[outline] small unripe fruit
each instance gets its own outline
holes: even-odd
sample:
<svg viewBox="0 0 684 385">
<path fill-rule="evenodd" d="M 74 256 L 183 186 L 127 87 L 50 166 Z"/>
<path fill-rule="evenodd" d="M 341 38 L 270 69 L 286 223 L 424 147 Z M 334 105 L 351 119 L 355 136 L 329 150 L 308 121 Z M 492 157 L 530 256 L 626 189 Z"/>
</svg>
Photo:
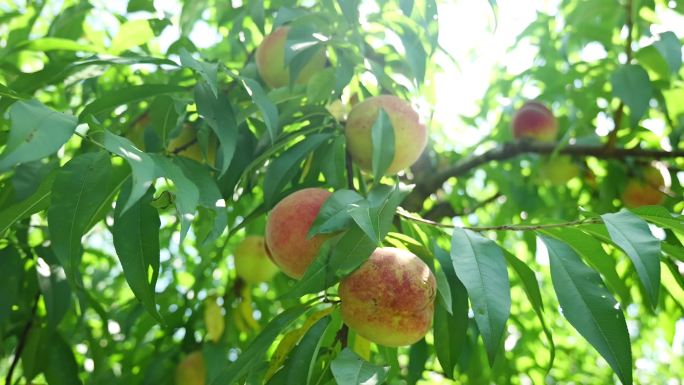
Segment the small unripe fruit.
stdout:
<svg viewBox="0 0 684 385">
<path fill-rule="evenodd" d="M 623 203 L 628 207 L 637 207 L 649 205 L 657 205 L 662 203 L 664 199 L 664 194 L 659 190 L 665 186 L 664 178 L 658 168 L 650 167 L 643 170 L 642 178 L 633 178 L 628 181 L 622 196 Z"/>
<path fill-rule="evenodd" d="M 513 135 L 515 139 L 527 138 L 543 142 L 552 142 L 556 140 L 558 129 L 558 124 L 556 119 L 550 110 L 544 105 L 535 101 L 528 101 L 514 114 L 512 123 Z"/>
<path fill-rule="evenodd" d="M 339 287 L 342 318 L 349 327 L 357 333 L 370 341 L 384 346 L 395 347 L 413 344 L 422 338 L 431 329 L 434 307 L 434 301 L 436 293 L 436 284 L 435 277 L 425 263 L 409 251 L 393 248 L 377 248 L 363 265 L 342 281 Z"/>
<path fill-rule="evenodd" d="M 568 181 L 575 177 L 579 176 L 580 171 L 578 166 L 572 161 L 571 157 L 567 156 L 558 156 L 548 160 L 540 169 L 539 173 L 541 178 L 550 182 L 551 184 L 559 186 L 565 185 Z"/>
<path fill-rule="evenodd" d="M 175 374 L 176 385 L 205 385 L 206 369 L 203 357 L 201 351 L 195 351 L 186 356 L 177 366 Z"/>
<path fill-rule="evenodd" d="M 427 143 L 427 129 L 419 120 L 417 112 L 405 101 L 395 96 L 387 95 L 382 95 L 367 99 L 353 107 L 349 114 L 345 129 L 348 150 L 355 162 L 363 169 L 368 171 L 372 169 L 372 128 L 378 116 L 380 107 L 386 112 L 393 127 L 395 142 L 394 159 L 386 171 L 387 175 L 394 174 L 411 166 L 419 158 Z"/>
<path fill-rule="evenodd" d="M 205 162 L 200 145 L 197 139 L 196 130 L 190 125 L 185 124 L 181 128 L 180 133 L 169 141 L 166 149 L 168 152 L 189 158 L 201 163 Z M 215 164 L 216 144 L 215 136 L 210 136 L 206 159 L 209 164 Z"/>
<path fill-rule="evenodd" d="M 272 259 L 284 273 L 293 278 L 298 279 L 302 277 L 311 262 L 318 252 L 322 244 L 328 237 L 323 235 L 317 235 L 308 239 L 307 234 L 317 215 L 322 205 L 331 193 L 325 189 L 317 188 L 307 188 L 293 193 L 282 200 L 270 211 L 266 226 L 266 244 Z"/>
<path fill-rule="evenodd" d="M 266 84 L 272 88 L 277 88 L 285 86 L 289 84 L 290 77 L 289 73 L 290 69 L 285 63 L 285 44 L 290 27 L 284 26 L 278 28 L 270 34 L 266 36 L 256 50 L 256 62 L 258 73 Z M 298 84 L 306 84 L 312 76 L 324 69 L 326 61 L 325 51 L 322 49 L 314 55 L 301 70 L 295 83 Z"/>
<path fill-rule="evenodd" d="M 236 271 L 238 276 L 248 283 L 255 284 L 271 280 L 275 274 L 279 271 L 278 267 L 273 263 L 267 254 L 264 237 L 260 236 L 248 236 L 237 246 L 234 252 L 234 258 Z"/>
</svg>

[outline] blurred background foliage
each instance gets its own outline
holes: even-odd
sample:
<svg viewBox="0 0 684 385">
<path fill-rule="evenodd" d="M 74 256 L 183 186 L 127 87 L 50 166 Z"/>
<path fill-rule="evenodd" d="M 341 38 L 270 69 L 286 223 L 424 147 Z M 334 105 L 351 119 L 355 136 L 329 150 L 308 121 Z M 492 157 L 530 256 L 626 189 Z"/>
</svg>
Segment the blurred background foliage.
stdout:
<svg viewBox="0 0 684 385">
<path fill-rule="evenodd" d="M 663 207 L 674 214 L 684 211 L 683 157 L 614 155 L 615 148 L 681 152 L 684 129 L 682 46 L 684 0 L 589 0 L 525 1 L 537 12 L 486 75 L 488 86 L 468 110 L 456 104 L 467 91 L 449 75 L 453 72 L 463 77 L 491 47 L 484 43 L 458 55 L 446 47 L 478 37 L 460 34 L 447 15 L 460 11 L 494 37 L 516 14 L 516 1 L 370 1 L 94 1 L 0 1 L 0 149 L 9 154 L 9 127 L 41 119 L 65 123 L 77 118 L 76 134 L 53 152 L 11 168 L 0 166 L 0 269 L 5 276 L 0 284 L 0 373 L 15 372 L 8 384 L 172 384 L 177 364 L 190 353 L 201 349 L 210 379 L 241 355 L 275 316 L 307 299 L 281 297 L 295 286 L 283 273 L 269 282 L 251 286 L 236 278 L 232 254 L 246 235 L 263 234 L 267 210 L 287 193 L 308 186 L 347 188 L 341 127 L 353 102 L 386 92 L 412 101 L 431 131 L 428 149 L 411 170 L 383 181 L 417 184 L 402 206 L 442 225 L 489 226 L 561 222 L 622 209 L 621 195 L 630 179 L 642 176 L 645 165 L 655 165 L 665 178 Z M 436 331 L 414 346 L 391 350 L 373 345 L 350 332 L 349 345 L 360 356 L 379 367 L 389 367 L 388 384 L 617 384 L 613 370 L 562 316 L 549 273 L 549 256 L 533 232 L 499 230 L 485 233 L 534 271 L 545 311 L 540 317 L 513 265 L 509 265 L 512 307 L 497 357 L 491 367 L 472 312 L 464 319 L 446 314 L 434 324 L 447 332 L 459 325 L 467 333 L 446 353 L 435 348 Z M 66 267 L 50 246 L 48 211 L 58 196 L 67 197 L 74 189 L 51 187 L 57 169 L 71 159 L 107 147 L 109 133 L 128 139 L 147 154 L 169 153 L 168 143 L 188 126 L 196 131 L 200 164 L 191 161 L 192 184 L 168 175 L 155 181 L 156 192 L 146 197 L 159 212 L 159 269 L 143 270 L 143 277 L 158 274 L 154 297 L 158 316 L 135 297 L 117 257 L 113 202 L 124 201 L 130 160 L 112 156 L 110 172 L 92 178 L 102 183 L 89 187 L 104 203 L 83 226 L 83 252 L 76 268 Z M 673 225 L 650 228 L 663 243 L 660 293 L 656 311 L 646 305 L 645 290 L 631 262 L 619 248 L 566 227 L 556 233 L 591 264 L 595 262 L 626 315 L 631 342 L 635 384 L 684 384 L 684 287 L 681 219 Z M 532 151 L 464 168 L 462 163 L 514 141 L 510 129 L 514 111 L 530 98 L 547 104 L 559 121 L 559 145 L 550 157 L 574 146 L 596 146 L 597 152 L 567 150 L 577 171 L 553 184 L 554 169 L 544 171 L 550 155 Z M 273 28 L 286 23 L 328 53 L 328 66 L 307 83 L 271 90 L 260 81 L 254 58 L 255 48 Z M 386 243 L 411 247 L 411 241 L 391 235 L 399 232 L 416 240 L 413 252 L 431 260 L 432 241 L 449 250 L 449 237 L 432 225 L 398 219 Z M 342 320 L 333 312 L 313 369 L 315 384 L 335 383 L 329 365 L 340 349 L 335 334 Z M 235 134 L 232 148 L 216 144 L 214 124 L 201 109 L 208 108 L 232 122 Z M 275 360 L 277 342 L 269 348 L 269 360 L 251 366 L 246 383 L 258 384 Z M 186 237 L 182 203 L 194 191 L 199 194 L 197 214 Z M 120 230 L 121 243 L 138 238 L 134 229 Z M 363 192 L 370 177 L 356 172 L 356 182 Z M 38 101 L 21 111 L 12 104 L 33 98 Z M 298 156 L 292 149 L 301 142 L 309 149 Z M 72 225 L 66 217 L 49 226 Z M 222 198 L 225 210 L 210 204 Z M 287 172 L 272 171 L 277 161 Z M 303 317 L 294 323 L 310 328 Z M 451 361 L 454 372 L 442 367 Z"/>
</svg>

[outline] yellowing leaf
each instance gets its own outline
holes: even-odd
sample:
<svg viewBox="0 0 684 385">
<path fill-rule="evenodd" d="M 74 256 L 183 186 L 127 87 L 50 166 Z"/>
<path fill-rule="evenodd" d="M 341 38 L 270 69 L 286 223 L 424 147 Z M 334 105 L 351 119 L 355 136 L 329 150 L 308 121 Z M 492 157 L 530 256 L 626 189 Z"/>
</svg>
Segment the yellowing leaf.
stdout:
<svg viewBox="0 0 684 385">
<path fill-rule="evenodd" d="M 353 347 L 353 351 L 365 360 L 370 362 L 370 341 L 361 336 L 356 333 L 354 340 Z"/>
<path fill-rule="evenodd" d="M 273 354 L 270 361 L 269 366 L 264 378 L 265 383 L 269 380 L 282 365 L 288 355 L 306 332 L 320 319 L 330 314 L 334 308 L 330 307 L 312 314 L 304 323 L 301 327 L 293 330 L 284 335 Z"/>
<path fill-rule="evenodd" d="M 209 297 L 208 301 L 205 305 L 204 312 L 204 319 L 207 330 L 207 335 L 208 339 L 215 343 L 219 341 L 221 338 L 225 329 L 225 321 L 220 306 L 216 303 L 216 299 L 213 297 Z"/>
</svg>

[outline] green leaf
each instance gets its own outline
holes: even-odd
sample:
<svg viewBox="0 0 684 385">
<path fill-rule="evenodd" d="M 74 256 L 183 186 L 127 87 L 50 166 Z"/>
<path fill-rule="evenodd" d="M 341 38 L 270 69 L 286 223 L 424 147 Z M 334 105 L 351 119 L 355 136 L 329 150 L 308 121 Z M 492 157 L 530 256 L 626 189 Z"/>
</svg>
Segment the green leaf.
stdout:
<svg viewBox="0 0 684 385">
<path fill-rule="evenodd" d="M 670 229 L 684 236 L 684 218 L 680 215 L 673 213 L 662 207 L 658 206 L 644 206 L 639 208 L 631 209 L 630 211 L 642 218 L 661 227 Z"/>
<path fill-rule="evenodd" d="M 82 383 L 79 378 L 78 373 L 78 366 L 73 353 L 69 345 L 63 337 L 59 334 L 55 333 L 50 340 L 50 344 L 45 346 L 49 349 L 47 363 L 44 372 L 45 378 L 50 385 L 81 385 Z"/>
<path fill-rule="evenodd" d="M 112 229 L 113 243 L 127 282 L 132 291 L 148 312 L 159 321 L 163 322 L 161 316 L 156 307 L 155 296 L 155 286 L 159 274 L 160 254 L 159 234 L 160 220 L 156 209 L 150 205 L 153 198 L 153 189 L 148 190 L 146 194 L 124 213 L 123 207 L 131 192 L 132 185 L 129 181 L 124 187 L 117 201 Z"/>
<path fill-rule="evenodd" d="M 218 63 L 208 63 L 195 59 L 186 49 L 182 48 L 179 53 L 181 65 L 185 67 L 190 68 L 197 72 L 206 82 L 206 83 L 210 88 L 215 98 L 218 98 Z"/>
<path fill-rule="evenodd" d="M 105 94 L 94 101 L 87 105 L 79 115 L 79 122 L 84 122 L 89 115 L 96 115 L 115 108 L 121 105 L 129 104 L 135 102 L 159 95 L 183 92 L 186 92 L 185 88 L 177 85 L 155 84 L 145 84 L 143 85 L 132 86 L 109 91 Z"/>
<path fill-rule="evenodd" d="M 449 314 L 453 314 L 452 303 L 452 298 L 451 291 L 449 283 L 449 279 L 446 273 L 442 264 L 444 263 L 451 268 L 451 261 L 448 254 L 441 249 L 440 256 L 443 258 L 438 259 L 439 263 L 438 262 L 439 268 L 431 266 L 436 279 L 438 293 L 442 302 L 442 303 Z M 437 257 L 437 254 L 434 255 Z"/>
<path fill-rule="evenodd" d="M 9 318 L 12 312 L 12 306 L 16 303 L 21 291 L 23 272 L 23 263 L 20 255 L 17 250 L 11 245 L 0 250 L 0 269 L 5 277 L 0 282 L 0 291 L 3 295 L 0 295 L 0 330 L 2 330 L 5 323 Z"/>
<path fill-rule="evenodd" d="M 55 178 L 56 172 L 51 172 L 41 183 L 37 190 L 31 196 L 0 211 L 0 236 L 15 223 L 18 221 L 31 215 L 46 209 L 49 205 L 52 192 L 52 185 Z"/>
<path fill-rule="evenodd" d="M 377 245 L 380 242 L 379 225 L 377 216 L 372 215 L 368 206 L 368 202 L 366 200 L 350 204 L 347 211 L 356 224 L 359 226 L 373 243 Z"/>
<path fill-rule="evenodd" d="M 549 251 L 552 282 L 564 316 L 577 331 L 603 356 L 616 373 L 624 385 L 632 385 L 632 362 L 630 341 L 624 316 L 617 302 L 604 286 L 598 273 L 586 266 L 572 249 L 561 241 L 541 236 Z"/>
<path fill-rule="evenodd" d="M 213 230 L 203 242 L 209 242 L 218 238 L 227 227 L 227 216 L 225 202 L 215 181 L 210 174 L 208 168 L 190 159 L 183 157 L 174 157 L 173 162 L 180 166 L 186 176 L 197 188 L 199 192 L 199 204 L 211 210 L 215 213 L 214 224 Z"/>
<path fill-rule="evenodd" d="M 279 132 L 278 113 L 277 107 L 268 97 L 266 93 L 258 82 L 252 79 L 244 77 L 240 77 L 241 84 L 261 112 L 263 117 L 263 121 L 266 126 L 271 142 L 274 143 Z"/>
<path fill-rule="evenodd" d="M 328 100 L 332 95 L 336 85 L 335 68 L 327 68 L 313 75 L 307 85 L 307 97 L 311 103 L 319 103 Z"/>
<path fill-rule="evenodd" d="M 305 157 L 309 155 L 319 146 L 331 136 L 328 134 L 316 134 L 308 136 L 303 140 L 294 145 L 281 154 L 270 163 L 266 172 L 264 182 L 264 199 L 268 208 L 274 204 L 278 193 L 283 189 L 298 170 L 298 165 Z"/>
<path fill-rule="evenodd" d="M 569 245 L 587 261 L 591 266 L 602 274 L 610 288 L 624 300 L 629 299 L 629 289 L 624 282 L 619 276 L 615 268 L 615 261 L 611 256 L 607 254 L 600 242 L 593 237 L 576 228 L 564 228 L 562 229 L 544 229 L 539 232 L 565 242 Z"/>
<path fill-rule="evenodd" d="M 355 191 L 346 189 L 342 189 L 333 192 L 323 203 L 312 225 L 309 230 L 307 236 L 312 237 L 317 234 L 326 234 L 333 233 L 347 229 L 352 225 L 352 219 L 348 212 L 349 205 L 365 199 Z"/>
<path fill-rule="evenodd" d="M 157 178 L 155 164 L 154 160 L 146 153 L 137 148 L 127 139 L 104 130 L 104 147 L 109 151 L 124 158 L 130 166 L 132 173 L 132 180 L 133 186 L 128 199 L 123 208 L 124 212 L 139 200 L 145 193 Z"/>
<path fill-rule="evenodd" d="M 263 356 L 276 338 L 284 329 L 307 310 L 307 306 L 303 305 L 299 305 L 290 308 L 282 312 L 272 320 L 268 324 L 254 339 L 246 349 L 239 355 L 238 359 L 220 372 L 210 383 L 210 385 L 236 384 L 240 378 L 245 376 L 250 368 L 257 360 Z"/>
<path fill-rule="evenodd" d="M 77 122 L 74 116 L 52 110 L 36 100 L 16 101 L 10 109 L 9 113 L 11 124 L 8 140 L 0 157 L 0 172 L 6 170 L 15 165 L 41 159 L 54 153 L 71 137 L 76 127 Z"/>
<path fill-rule="evenodd" d="M 155 98 L 150 107 L 150 112 L 151 124 L 153 128 L 158 135 L 162 143 L 167 143 L 170 135 L 178 125 L 180 116 L 176 108 L 174 99 L 167 95 L 162 95 Z"/>
<path fill-rule="evenodd" d="M 391 122 L 386 112 L 381 108 L 379 111 L 378 116 L 371 129 L 372 151 L 372 168 L 374 179 L 378 182 L 392 163 L 395 153 L 395 145 L 394 130 Z"/>
<path fill-rule="evenodd" d="M 182 243 L 189 230 L 195 215 L 196 210 L 200 197 L 200 193 L 197 187 L 184 173 L 180 167 L 169 158 L 160 154 L 150 154 L 158 169 L 157 175 L 163 176 L 169 178 L 174 184 L 177 194 L 177 199 L 175 200 L 178 217 L 181 224 L 180 241 Z"/>
<path fill-rule="evenodd" d="M 503 254 L 498 245 L 492 241 L 468 230 L 457 228 L 453 232 L 450 253 L 454 270 L 456 274 L 467 290 L 474 313 L 474 317 L 484 341 L 490 363 L 492 363 L 499 348 L 499 344 L 505 331 L 505 324 L 509 316 L 511 303 L 509 278 Z"/>
<path fill-rule="evenodd" d="M 663 58 L 666 62 L 672 74 L 676 74 L 682 66 L 682 45 L 678 37 L 672 32 L 667 31 L 659 35 L 659 39 L 653 44 Z"/>
<path fill-rule="evenodd" d="M 463 351 L 468 327 L 468 294 L 465 287 L 456 275 L 449 254 L 433 243 L 434 255 L 440 263 L 449 280 L 451 297 L 450 307 L 452 312 L 449 313 L 443 303 L 439 302 L 435 304 L 434 322 L 433 329 L 435 351 L 439 362 L 448 378 L 453 378 L 454 369 Z"/>
<path fill-rule="evenodd" d="M 555 358 L 555 344 L 553 336 L 546 323 L 543 312 L 544 308 L 538 282 L 533 271 L 522 261 L 506 250 L 504 250 L 504 255 L 509 265 L 516 273 L 520 279 L 523 285 L 523 289 L 526 294 L 531 305 L 539 320 L 545 335 L 549 344 L 550 354 L 549 363 L 547 367 L 547 373 L 552 369 Z"/>
<path fill-rule="evenodd" d="M 109 51 L 114 55 L 118 55 L 123 52 L 135 47 L 145 44 L 154 38 L 154 33 L 150 27 L 149 22 L 143 19 L 138 19 L 125 22 L 120 27 L 118 32 L 114 37 Z"/>
<path fill-rule="evenodd" d="M 407 379 L 408 385 L 415 385 L 419 380 L 423 378 L 423 372 L 429 356 L 428 344 L 426 343 L 425 339 L 422 339 L 410 346 L 408 357 L 409 355 L 408 374 Z"/>
<path fill-rule="evenodd" d="M 40 373 L 43 372 L 47 364 L 50 347 L 52 343 L 51 338 L 55 333 L 47 330 L 44 326 L 34 324 L 28 332 L 24 349 L 21 354 L 21 361 L 23 373 L 27 381 L 30 381 Z"/>
<path fill-rule="evenodd" d="M 640 218 L 628 211 L 623 210 L 619 212 L 611 214 L 605 214 L 601 216 L 604 222 L 612 240 L 630 257 L 647 294 L 648 302 L 653 309 L 658 305 L 658 296 L 660 285 L 660 243 L 651 233 L 647 223 Z"/>
<path fill-rule="evenodd" d="M 631 119 L 633 126 L 638 122 L 648 109 L 650 100 L 652 96 L 652 86 L 648 74 L 640 65 L 632 64 L 628 64 L 617 69 L 611 76 L 611 83 L 613 90 L 613 96 L 622 100 L 631 109 Z"/>
<path fill-rule="evenodd" d="M 389 370 L 389 367 L 381 367 L 373 365 L 363 360 L 350 349 L 345 347 L 331 363 L 330 367 L 335 378 L 338 384 L 353 385 L 374 385 L 383 383 Z"/>
<path fill-rule="evenodd" d="M 51 203 L 48 210 L 48 226 L 51 237 L 51 246 L 57 258 L 63 266 L 69 280 L 74 284 L 77 275 L 78 265 L 82 252 L 81 238 L 97 213 L 100 203 L 107 199 L 108 191 L 101 187 L 108 184 L 112 168 L 108 152 L 99 152 L 82 154 L 70 160 L 58 171 L 53 184 Z"/>
<path fill-rule="evenodd" d="M 309 330 L 291 354 L 289 365 L 289 370 L 287 376 L 287 384 L 300 384 L 304 385 L 310 383 L 319 350 L 321 346 L 323 334 L 330 323 L 330 317 L 326 316 L 315 323 Z"/>
<path fill-rule="evenodd" d="M 419 37 L 410 27 L 403 27 L 400 36 L 400 38 L 404 47 L 406 58 L 414 78 L 419 85 L 423 83 L 425 75 L 426 69 L 427 54 Z"/>
<path fill-rule="evenodd" d="M 204 118 L 218 138 L 220 144 L 219 147 L 221 156 L 221 160 L 219 177 L 224 175 L 230 165 L 236 148 L 237 138 L 237 124 L 235 120 L 235 116 L 228 98 L 223 94 L 219 94 L 217 98 L 213 93 L 210 87 L 205 81 L 197 84 L 195 88 L 195 99 L 199 114 Z"/>
<path fill-rule="evenodd" d="M 47 312 L 48 329 L 54 331 L 71 306 L 71 290 L 67 281 L 65 271 L 59 264 L 51 249 L 40 247 L 35 252 L 38 257 L 36 270 L 37 274 L 38 282 L 43 297 Z"/>
</svg>

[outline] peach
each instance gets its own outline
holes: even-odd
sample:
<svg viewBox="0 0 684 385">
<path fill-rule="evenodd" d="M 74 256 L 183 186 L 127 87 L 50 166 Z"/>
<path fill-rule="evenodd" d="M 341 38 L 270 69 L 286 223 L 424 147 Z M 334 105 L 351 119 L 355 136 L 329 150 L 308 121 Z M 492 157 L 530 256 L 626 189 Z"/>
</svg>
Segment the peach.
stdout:
<svg viewBox="0 0 684 385">
<path fill-rule="evenodd" d="M 181 127 L 180 133 L 169 141 L 167 145 L 166 150 L 171 153 L 177 153 L 177 155 L 189 158 L 201 163 L 205 163 L 205 159 L 200 146 L 196 139 L 196 130 L 190 125 L 186 124 Z M 216 152 L 216 139 L 212 134 L 210 137 L 208 149 L 206 156 L 206 161 L 214 165 Z M 178 151 L 181 147 L 183 150 Z"/>
<path fill-rule="evenodd" d="M 633 178 L 628 181 L 622 196 L 623 203 L 628 207 L 638 207 L 648 205 L 657 205 L 663 202 L 664 198 L 664 194 L 660 190 L 665 184 L 664 179 L 660 171 L 654 167 L 648 167 L 642 171 L 642 178 Z"/>
<path fill-rule="evenodd" d="M 570 156 L 556 156 L 546 161 L 540 169 L 539 174 L 542 179 L 550 182 L 551 184 L 560 186 L 564 185 L 573 178 L 579 176 L 580 172 L 579 168 L 572 160 Z"/>
<path fill-rule="evenodd" d="M 205 385 L 206 369 L 204 359 L 201 351 L 196 351 L 189 354 L 180 362 L 176 368 L 175 376 L 175 380 L 176 385 Z"/>
<path fill-rule="evenodd" d="M 366 262 L 358 269 L 342 280 L 339 289 L 342 317 L 345 323 L 358 334 L 374 343 L 390 347 L 395 347 L 413 344 L 422 338 L 431 329 L 434 307 L 434 301 L 436 293 L 436 283 L 435 278 L 428 266 L 414 254 L 405 250 L 394 248 L 377 248 Z"/>
<path fill-rule="evenodd" d="M 285 65 L 285 44 L 290 27 L 284 26 L 278 28 L 270 34 L 266 36 L 256 50 L 256 64 L 258 73 L 266 84 L 272 88 L 277 88 L 285 86 L 289 84 L 290 78 L 289 73 L 290 69 Z M 306 84 L 312 76 L 324 69 L 327 60 L 324 49 L 322 49 L 311 58 L 301 70 L 295 83 L 298 84 Z"/>
<path fill-rule="evenodd" d="M 427 142 L 427 128 L 419 121 L 419 117 L 415 110 L 405 101 L 395 96 L 389 95 L 382 95 L 367 99 L 355 105 L 350 112 L 346 123 L 345 132 L 348 150 L 355 162 L 363 169 L 368 171 L 372 169 L 372 128 L 378 116 L 380 107 L 386 112 L 393 127 L 395 139 L 395 151 L 394 158 L 385 174 L 394 174 L 414 164 L 425 149 Z"/>
<path fill-rule="evenodd" d="M 543 142 L 552 142 L 556 140 L 558 129 L 558 124 L 556 119 L 550 110 L 546 106 L 539 102 L 533 101 L 528 101 L 514 114 L 512 123 L 513 135 L 515 139 L 527 138 Z"/>
<path fill-rule="evenodd" d="M 234 258 L 236 271 L 238 276 L 248 283 L 255 284 L 271 280 L 275 274 L 279 271 L 278 267 L 273 263 L 267 254 L 265 244 L 264 236 L 248 236 L 237 246 L 234 252 Z"/>
<path fill-rule="evenodd" d="M 290 277 L 298 279 L 302 277 L 311 262 L 318 252 L 322 244 L 328 237 L 323 235 L 317 235 L 308 239 L 307 234 L 325 200 L 330 196 L 331 192 L 320 188 L 308 188 L 294 192 L 279 202 L 269 213 L 266 226 L 266 244 L 271 258 L 282 271 Z"/>
</svg>

